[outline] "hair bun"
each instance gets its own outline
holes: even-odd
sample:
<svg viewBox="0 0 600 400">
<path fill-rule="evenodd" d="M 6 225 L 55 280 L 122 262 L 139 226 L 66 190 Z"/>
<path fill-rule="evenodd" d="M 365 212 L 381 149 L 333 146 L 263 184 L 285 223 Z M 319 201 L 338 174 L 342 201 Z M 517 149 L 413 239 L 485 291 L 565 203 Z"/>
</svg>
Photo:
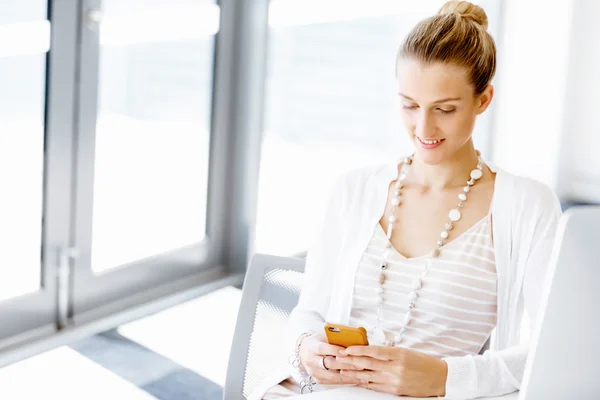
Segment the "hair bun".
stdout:
<svg viewBox="0 0 600 400">
<path fill-rule="evenodd" d="M 466 19 L 471 20 L 481 25 L 487 29 L 488 25 L 488 20 L 487 15 L 483 9 L 483 8 L 468 1 L 456 1 L 452 0 L 445 3 L 439 11 L 438 14 L 441 15 L 446 15 L 457 14 Z"/>
</svg>

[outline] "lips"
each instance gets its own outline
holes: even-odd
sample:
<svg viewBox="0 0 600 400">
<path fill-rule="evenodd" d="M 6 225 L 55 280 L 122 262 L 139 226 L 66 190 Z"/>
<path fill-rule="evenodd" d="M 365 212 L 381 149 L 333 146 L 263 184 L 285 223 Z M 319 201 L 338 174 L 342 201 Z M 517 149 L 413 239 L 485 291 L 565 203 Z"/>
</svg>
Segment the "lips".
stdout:
<svg viewBox="0 0 600 400">
<path fill-rule="evenodd" d="M 444 141 L 446 139 L 421 139 L 420 137 L 416 136 L 419 142 L 423 143 L 422 144 L 430 146 L 438 144 Z"/>
</svg>

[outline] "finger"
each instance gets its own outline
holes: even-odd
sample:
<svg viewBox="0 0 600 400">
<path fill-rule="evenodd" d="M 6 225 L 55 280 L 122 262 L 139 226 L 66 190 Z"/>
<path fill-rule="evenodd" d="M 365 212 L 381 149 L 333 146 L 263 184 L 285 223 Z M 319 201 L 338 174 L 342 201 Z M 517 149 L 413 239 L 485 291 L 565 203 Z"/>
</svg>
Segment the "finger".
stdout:
<svg viewBox="0 0 600 400">
<path fill-rule="evenodd" d="M 351 346 L 345 349 L 344 354 L 340 353 L 340 355 L 365 356 L 375 358 L 381 360 L 388 361 L 392 359 L 391 354 L 400 348 L 384 346 L 372 346 L 370 345 L 364 346 Z"/>
<path fill-rule="evenodd" d="M 399 396 L 404 395 L 398 389 L 391 385 L 387 384 L 380 383 L 374 382 L 362 382 L 357 385 L 370 390 L 381 392 L 393 394 Z"/>
<path fill-rule="evenodd" d="M 341 362 L 337 361 L 335 356 L 322 356 L 318 355 L 311 358 L 309 364 L 313 368 L 317 368 L 323 370 L 330 370 L 339 373 L 339 370 L 346 369 L 357 370 L 361 370 L 362 368 L 353 365 L 345 362 Z M 321 364 L 322 360 L 325 367 Z"/>
<path fill-rule="evenodd" d="M 363 368 L 352 364 L 349 360 L 340 360 L 335 357 L 337 356 L 326 356 L 323 362 L 327 369 L 334 370 L 350 369 L 355 370 L 362 370 Z"/>
<path fill-rule="evenodd" d="M 309 371 L 310 375 L 314 378 L 317 383 L 322 384 L 351 384 L 358 385 L 362 382 L 360 380 L 352 377 L 343 375 L 336 371 L 329 371 L 320 369 L 315 371 Z"/>
<path fill-rule="evenodd" d="M 343 369 L 350 369 L 352 370 L 361 369 L 349 364 L 337 362 L 335 359 L 335 356 L 323 356 L 317 355 L 310 358 L 307 364 L 313 371 L 330 371 L 335 373 L 339 375 L 339 371 Z M 322 360 L 325 367 L 323 369 Z"/>
<path fill-rule="evenodd" d="M 323 342 L 319 342 L 316 349 L 316 353 L 320 355 L 329 355 L 334 356 L 340 354 L 340 351 L 343 351 L 344 349 L 343 347 L 329 344 L 330 343 Z"/>
<path fill-rule="evenodd" d="M 340 375 L 349 377 L 354 378 L 358 380 L 374 382 L 383 382 L 384 378 L 380 372 L 364 370 L 360 371 L 352 370 L 341 370 Z"/>
<path fill-rule="evenodd" d="M 372 370 L 383 371 L 389 368 L 389 361 L 385 361 L 370 357 L 366 356 L 337 356 L 336 358 L 338 362 L 345 363 L 358 367 L 356 369 L 365 369 Z"/>
</svg>

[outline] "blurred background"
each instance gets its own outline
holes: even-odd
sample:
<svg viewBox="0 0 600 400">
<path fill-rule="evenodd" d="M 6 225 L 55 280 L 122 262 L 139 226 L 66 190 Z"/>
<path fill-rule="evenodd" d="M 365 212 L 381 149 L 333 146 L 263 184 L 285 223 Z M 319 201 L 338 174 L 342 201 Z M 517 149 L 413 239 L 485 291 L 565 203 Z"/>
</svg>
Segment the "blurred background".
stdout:
<svg viewBox="0 0 600 400">
<path fill-rule="evenodd" d="M 0 397 L 15 399 L 59 395 L 63 398 L 220 399 L 245 269 L 254 252 L 288 256 L 304 254 L 334 177 L 351 168 L 395 160 L 413 150 L 401 126 L 394 76 L 395 56 L 403 38 L 417 21 L 435 13 L 445 1 L 359 0 L 4 0 L 0 1 L 0 222 L 0 375 Z M 594 145 L 600 145 L 600 80 L 595 76 L 600 69 L 600 3 L 594 0 L 566 0 L 549 4 L 530 0 L 480 0 L 499 50 L 494 105 L 476 122 L 475 141 L 485 159 L 509 171 L 543 181 L 556 190 L 565 208 L 577 203 L 600 203 L 600 162 Z"/>
</svg>

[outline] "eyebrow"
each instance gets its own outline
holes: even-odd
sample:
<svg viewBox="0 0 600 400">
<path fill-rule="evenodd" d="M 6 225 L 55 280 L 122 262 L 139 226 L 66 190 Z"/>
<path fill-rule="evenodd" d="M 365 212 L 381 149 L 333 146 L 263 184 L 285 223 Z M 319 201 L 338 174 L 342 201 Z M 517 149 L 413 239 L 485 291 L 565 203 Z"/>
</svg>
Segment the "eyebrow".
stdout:
<svg viewBox="0 0 600 400">
<path fill-rule="evenodd" d="M 462 99 L 459 97 L 455 97 L 457 98 L 446 98 L 435 101 L 433 104 L 435 104 L 453 101 L 458 101 Z M 406 99 L 411 101 L 415 101 L 415 100 L 408 96 L 404 94 L 399 92 L 398 94 Z"/>
</svg>

